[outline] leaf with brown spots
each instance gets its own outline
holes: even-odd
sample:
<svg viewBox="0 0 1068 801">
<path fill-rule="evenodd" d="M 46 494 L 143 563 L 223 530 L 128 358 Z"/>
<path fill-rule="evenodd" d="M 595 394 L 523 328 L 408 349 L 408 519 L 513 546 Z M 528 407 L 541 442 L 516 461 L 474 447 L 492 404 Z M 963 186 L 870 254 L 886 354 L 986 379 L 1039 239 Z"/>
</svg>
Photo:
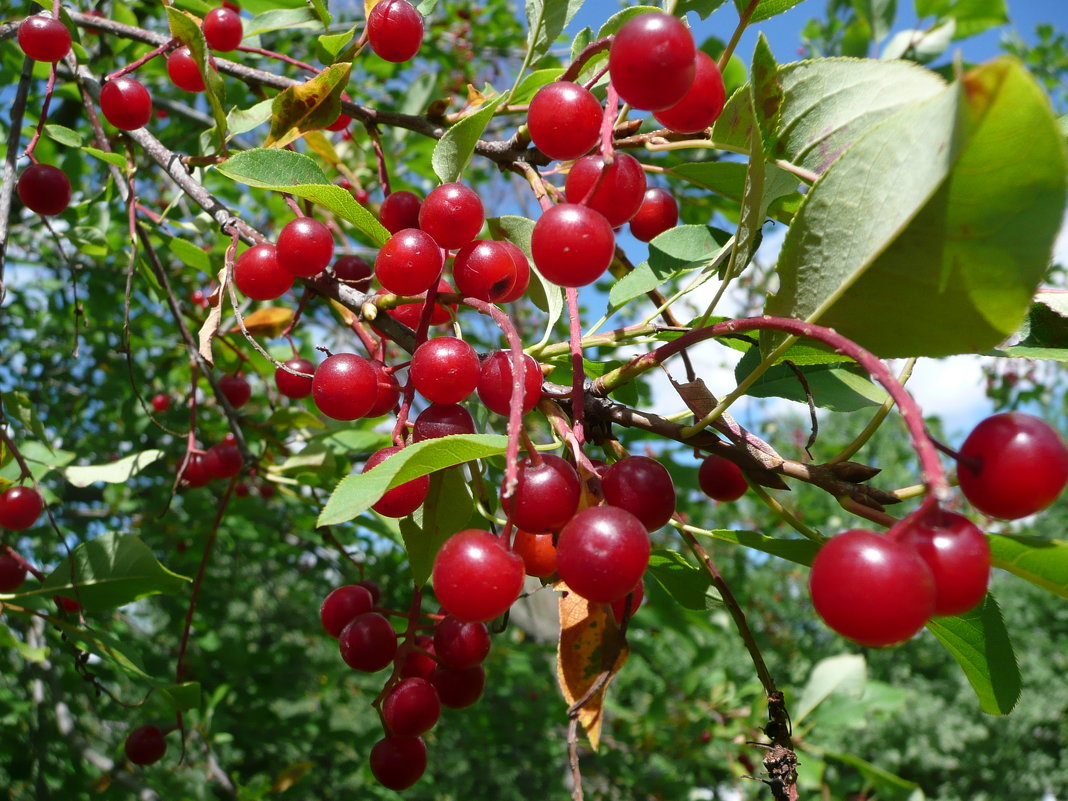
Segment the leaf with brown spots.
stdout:
<svg viewBox="0 0 1068 801">
<path fill-rule="evenodd" d="M 282 307 L 267 307 L 255 311 L 244 318 L 245 327 L 253 336 L 278 337 L 293 320 L 294 314 L 293 309 Z M 230 333 L 240 332 L 240 327 L 235 327 Z"/>
<path fill-rule="evenodd" d="M 282 148 L 309 132 L 323 129 L 335 121 L 340 112 L 340 97 L 348 81 L 352 64 L 344 63 L 330 66 L 304 84 L 286 89 L 277 95 L 272 104 L 271 130 L 265 143 L 267 147 Z"/>
</svg>

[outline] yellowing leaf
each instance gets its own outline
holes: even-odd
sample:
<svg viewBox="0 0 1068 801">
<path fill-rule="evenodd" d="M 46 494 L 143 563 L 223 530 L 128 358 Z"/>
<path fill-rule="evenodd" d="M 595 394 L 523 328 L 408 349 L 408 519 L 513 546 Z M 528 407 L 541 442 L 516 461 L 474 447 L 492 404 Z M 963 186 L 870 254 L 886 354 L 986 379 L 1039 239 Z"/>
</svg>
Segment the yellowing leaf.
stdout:
<svg viewBox="0 0 1068 801">
<path fill-rule="evenodd" d="M 598 747 L 602 720 L 604 693 L 610 680 L 624 664 L 630 652 L 613 620 L 608 605 L 589 601 L 568 589 L 563 582 L 558 582 L 555 589 L 562 590 L 559 602 L 561 628 L 558 646 L 557 665 L 558 678 L 564 697 L 570 707 L 591 690 L 611 660 L 610 675 L 597 692 L 585 702 L 578 712 L 578 719 L 595 751 Z"/>
<path fill-rule="evenodd" d="M 348 81 L 352 63 L 345 63 L 330 66 L 304 84 L 288 88 L 276 96 L 272 104 L 271 130 L 265 143 L 266 147 L 283 148 L 308 132 L 320 130 L 333 123 L 340 112 L 340 96 Z"/>
<path fill-rule="evenodd" d="M 282 307 L 267 307 L 255 311 L 244 318 L 245 325 L 250 334 L 257 336 L 278 337 L 293 320 L 294 314 L 293 309 Z M 240 331 L 238 327 L 233 331 Z"/>
<path fill-rule="evenodd" d="M 271 791 L 275 793 L 282 793 L 289 789 L 301 779 L 310 770 L 315 767 L 315 763 L 308 761 L 301 761 L 289 765 L 282 769 L 276 777 L 272 785 Z"/>
<path fill-rule="evenodd" d="M 227 271 L 225 267 L 217 274 L 218 288 L 210 297 L 211 308 L 208 316 L 202 325 L 198 335 L 199 345 L 199 352 L 210 365 L 214 366 L 214 360 L 212 348 L 212 342 L 218 331 L 222 318 L 222 298 L 227 285 Z"/>
</svg>

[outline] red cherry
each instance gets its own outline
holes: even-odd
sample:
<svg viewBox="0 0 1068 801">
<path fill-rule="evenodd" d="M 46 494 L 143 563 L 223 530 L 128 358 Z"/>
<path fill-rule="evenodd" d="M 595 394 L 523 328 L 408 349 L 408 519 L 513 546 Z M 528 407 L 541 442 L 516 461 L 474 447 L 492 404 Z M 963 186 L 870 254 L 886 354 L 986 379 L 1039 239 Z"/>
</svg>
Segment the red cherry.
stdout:
<svg viewBox="0 0 1068 801">
<path fill-rule="evenodd" d="M 401 665 L 400 674 L 402 678 L 418 677 L 429 680 L 437 664 L 433 657 L 434 651 L 433 640 L 430 636 L 420 635 L 415 638 L 415 645 L 419 650 L 414 649 L 408 650 Z M 429 652 L 429 655 L 423 651 Z"/>
<path fill-rule="evenodd" d="M 628 597 L 630 599 L 629 612 L 631 618 L 644 601 L 644 589 L 643 582 L 639 581 L 632 590 L 632 591 L 623 597 L 611 603 L 610 607 L 613 616 L 617 624 L 622 624 L 627 608 Z"/>
<path fill-rule="evenodd" d="M 352 420 L 365 416 L 376 402 L 378 382 L 376 372 L 368 360 L 353 353 L 342 353 L 329 356 L 315 371 L 312 387 L 313 399 L 317 408 L 324 414 L 336 420 Z"/>
<path fill-rule="evenodd" d="M 191 453 L 186 462 L 185 467 L 182 473 L 182 479 L 189 487 L 194 488 L 204 487 L 212 481 L 214 476 L 206 459 L 204 454 L 196 453 Z"/>
<path fill-rule="evenodd" d="M 105 83 L 100 92 L 100 104 L 102 112 L 107 120 L 118 129 L 130 131 L 140 128 L 147 124 L 152 115 L 152 105 L 151 96 L 146 88 L 138 81 L 128 76 L 121 76 Z"/>
<path fill-rule="evenodd" d="M 610 466 L 601 477 L 603 493 L 607 504 L 627 510 L 641 521 L 650 532 L 667 524 L 675 510 L 676 494 L 672 479 L 666 468 L 654 459 L 643 456 L 629 456 Z"/>
<path fill-rule="evenodd" d="M 344 628 L 358 616 L 372 611 L 374 604 L 374 600 L 369 590 L 365 587 L 357 585 L 347 585 L 337 588 L 330 592 L 324 600 L 320 609 L 320 618 L 324 629 L 331 637 L 338 638 Z"/>
<path fill-rule="evenodd" d="M 421 229 L 402 229 L 383 244 L 375 260 L 375 274 L 383 288 L 392 293 L 402 295 L 415 295 L 426 291 L 438 280 L 443 264 L 443 257 L 438 244 L 431 235 Z"/>
<path fill-rule="evenodd" d="M 699 468 L 698 475 L 698 482 L 702 491 L 711 498 L 721 501 L 732 501 L 741 497 L 748 490 L 748 485 L 740 468 L 732 462 L 722 457 L 712 454 L 705 458 Z"/>
<path fill-rule="evenodd" d="M 419 227 L 419 212 L 422 202 L 418 196 L 411 192 L 402 190 L 393 192 L 386 197 L 381 205 L 379 212 L 380 222 L 392 235 L 404 229 Z"/>
<path fill-rule="evenodd" d="M 274 376 L 276 385 L 280 393 L 288 398 L 299 399 L 308 397 L 312 392 L 313 379 L 315 371 L 315 366 L 311 361 L 297 357 L 285 360 L 284 365 L 294 371 L 311 375 L 311 378 L 296 375 L 282 368 L 276 368 Z"/>
<path fill-rule="evenodd" d="M 149 765 L 158 762 L 166 752 L 166 744 L 163 733 L 156 725 L 145 725 L 133 730 L 128 736 L 125 742 L 124 749 L 127 759 L 131 762 L 138 765 Z"/>
<path fill-rule="evenodd" d="M 381 598 L 381 589 L 375 581 L 366 579 L 356 582 L 356 586 L 360 586 L 365 588 L 371 593 L 374 604 L 378 604 Z"/>
<path fill-rule="evenodd" d="M 923 559 L 912 549 L 894 540 L 866 530 L 856 529 L 840 534 L 824 544 L 813 561 L 809 584 L 814 607 L 826 624 L 842 636 L 871 647 L 883 647 L 906 641 L 922 628 L 935 610 L 935 585 L 931 573 Z"/>
<path fill-rule="evenodd" d="M 224 6 L 210 10 L 204 18 L 202 28 L 202 32 L 209 47 L 220 52 L 227 52 L 235 50 L 240 44 L 243 37 L 243 25 L 238 12 Z"/>
<path fill-rule="evenodd" d="M 34 525 L 43 511 L 44 505 L 41 495 L 32 487 L 14 486 L 7 489 L 0 493 L 0 527 L 11 530 L 25 530 Z"/>
<path fill-rule="evenodd" d="M 661 188 L 651 188 L 646 191 L 641 205 L 637 213 L 630 221 L 630 230 L 633 236 L 643 242 L 649 242 L 660 234 L 674 227 L 678 220 L 678 206 L 676 200 L 668 191 Z"/>
<path fill-rule="evenodd" d="M 251 387 L 248 382 L 240 373 L 223 375 L 218 382 L 219 389 L 235 410 L 246 404 L 251 396 Z"/>
<path fill-rule="evenodd" d="M 206 469 L 215 479 L 226 479 L 234 477 L 241 473 L 244 464 L 242 455 L 236 445 L 226 442 L 214 444 L 204 455 Z"/>
<path fill-rule="evenodd" d="M 280 232 L 277 243 L 277 259 L 282 268 L 295 276 L 310 278 L 322 272 L 329 264 L 333 257 L 334 240 L 327 226 L 319 221 L 309 217 L 299 217 L 289 222 Z"/>
<path fill-rule="evenodd" d="M 19 45 L 25 55 L 36 61 L 54 63 L 64 58 L 70 52 L 72 41 L 71 36 L 66 27 L 60 20 L 40 15 L 26 17 L 18 26 L 17 37 Z"/>
<path fill-rule="evenodd" d="M 436 595 L 447 612 L 462 622 L 480 622 L 493 619 L 508 610 L 522 589 L 524 572 L 522 559 L 504 547 L 500 539 L 486 531 L 468 529 L 455 534 L 446 541 L 435 558 L 433 569 L 433 582 Z"/>
<path fill-rule="evenodd" d="M 604 274 L 614 258 L 615 241 L 611 226 L 604 216 L 586 206 L 568 203 L 554 206 L 543 213 L 534 226 L 531 242 L 531 248 L 535 265 L 545 278 L 560 286 L 577 287 L 591 284 Z"/>
<path fill-rule="evenodd" d="M 245 295 L 254 300 L 271 300 L 279 297 L 291 288 L 294 282 L 294 274 L 284 269 L 278 262 L 276 245 L 265 243 L 254 246 L 243 252 L 235 261 L 234 278 L 237 288 Z"/>
<path fill-rule="evenodd" d="M 459 183 L 446 183 L 434 189 L 422 204 L 419 213 L 419 227 L 428 233 L 443 248 L 451 250 L 463 247 L 475 239 L 484 224 L 484 211 L 480 198 L 471 188 Z"/>
<path fill-rule="evenodd" d="M 478 701 L 483 692 L 485 684 L 485 669 L 480 665 L 464 669 L 455 669 L 439 665 L 434 670 L 429 679 L 437 691 L 442 705 L 452 709 L 459 709 L 468 708 Z"/>
<path fill-rule="evenodd" d="M 680 133 L 699 133 L 712 125 L 722 112 L 726 99 L 726 94 L 722 76 L 715 60 L 699 49 L 695 57 L 695 76 L 692 85 L 680 101 L 671 107 L 654 112 L 654 116 L 664 127 Z"/>
<path fill-rule="evenodd" d="M 1006 412 L 989 417 L 979 423 L 962 444 L 958 464 L 958 477 L 961 490 L 972 505 L 988 516 L 1006 519 L 1016 519 L 1027 516 L 1048 507 L 1060 494 L 1068 481 L 1068 449 L 1058 433 L 1041 419 L 1021 412 Z"/>
<path fill-rule="evenodd" d="M 430 682 L 423 678 L 411 677 L 402 680 L 393 688 L 383 701 L 382 710 L 383 719 L 387 729 L 392 735 L 416 737 L 432 729 L 440 717 L 441 705 L 436 689 Z"/>
<path fill-rule="evenodd" d="M 670 107 L 682 100 L 694 81 L 695 69 L 694 61 L 696 49 L 689 29 L 676 17 L 657 12 L 636 16 L 627 21 L 615 35 L 609 53 L 609 72 L 612 83 L 622 99 L 637 109 L 653 111 Z"/>
<path fill-rule="evenodd" d="M 204 79 L 188 46 L 183 46 L 174 50 L 168 55 L 166 64 L 168 74 L 172 82 L 179 88 L 188 92 L 197 93 L 206 90 Z"/>
<path fill-rule="evenodd" d="M 417 442 L 457 434 L 474 434 L 474 423 L 469 412 L 463 407 L 457 404 L 432 404 L 418 415 L 413 425 L 413 440 Z"/>
<path fill-rule="evenodd" d="M 426 498 L 430 487 L 430 475 L 425 475 L 401 484 L 387 491 L 372 507 L 375 511 L 384 516 L 394 518 L 406 517 L 420 507 Z M 366 473 L 396 453 L 402 450 L 402 446 L 391 446 L 377 451 L 368 458 L 362 471 Z"/>
<path fill-rule="evenodd" d="M 74 599 L 62 596 L 53 596 L 53 600 L 61 611 L 72 614 L 76 614 L 81 612 L 84 607 Z"/>
<path fill-rule="evenodd" d="M 336 279 L 345 283 L 352 284 L 356 289 L 366 292 L 370 285 L 370 280 L 372 276 L 372 269 L 370 264 L 361 257 L 353 255 L 345 255 L 338 258 L 333 265 L 333 272 Z"/>
<path fill-rule="evenodd" d="M 377 391 L 375 403 L 365 416 L 369 418 L 379 417 L 393 411 L 397 405 L 400 398 L 400 386 L 394 374 L 386 372 L 386 364 L 372 359 L 371 364 L 375 371 L 377 383 Z"/>
<path fill-rule="evenodd" d="M 528 260 L 524 252 L 514 244 L 508 241 L 499 242 L 511 254 L 515 267 L 515 280 L 510 290 L 497 299 L 496 303 L 509 303 L 517 300 L 525 294 L 529 284 L 530 274 L 530 268 Z"/>
<path fill-rule="evenodd" d="M 489 355 L 482 363 L 477 388 L 479 399 L 490 410 L 503 416 L 509 416 L 513 384 L 512 360 L 510 351 L 499 351 Z M 523 381 L 522 408 L 524 414 L 532 410 L 540 400 L 542 385 L 542 372 L 536 361 L 529 354 L 523 354 Z"/>
<path fill-rule="evenodd" d="M 375 743 L 370 754 L 370 767 L 375 779 L 386 788 L 396 791 L 401 791 L 415 784 L 425 772 L 427 760 L 426 748 L 422 739 L 418 737 L 389 736 Z"/>
<path fill-rule="evenodd" d="M 926 519 L 916 521 L 890 533 L 902 544 L 916 551 L 931 571 L 935 586 L 935 606 L 933 614 L 937 616 L 955 615 L 967 612 L 982 602 L 987 590 L 991 560 L 989 543 L 983 533 L 965 517 L 955 513 L 940 510 Z"/>
<path fill-rule="evenodd" d="M 5 552 L 0 552 L 0 593 L 15 593 L 26 579 L 27 572 L 24 566 L 10 554 Z"/>
<path fill-rule="evenodd" d="M 404 0 L 381 0 L 372 9 L 367 19 L 367 34 L 370 45 L 375 54 L 387 61 L 397 63 L 408 61 L 418 52 L 423 36 L 423 19 L 414 6 Z"/>
<path fill-rule="evenodd" d="M 598 155 L 585 156 L 575 163 L 569 173 L 565 185 L 565 194 L 569 203 L 583 203 L 604 216 L 611 227 L 618 227 L 633 218 L 642 204 L 646 188 L 646 180 L 641 164 L 633 157 L 625 153 L 616 153 L 612 165 L 605 171 L 603 158 Z M 595 185 L 596 189 L 590 197 L 589 192 Z M 602 171 L 605 177 L 600 178 Z"/>
<path fill-rule="evenodd" d="M 388 310 L 388 314 L 398 321 L 412 329 L 415 330 L 419 322 L 425 303 L 414 303 L 410 304 L 403 304 L 393 309 Z M 430 319 L 430 325 L 442 325 L 448 323 L 453 319 L 449 309 L 455 310 L 456 305 L 443 305 L 435 302 Z M 437 287 L 437 294 L 452 293 L 454 288 L 440 278 Z"/>
<path fill-rule="evenodd" d="M 556 548 L 553 542 L 554 537 L 553 533 L 539 534 L 534 534 L 519 530 L 515 531 L 512 544 L 513 550 L 523 559 L 526 575 L 545 579 L 557 572 L 556 557 Z"/>
<path fill-rule="evenodd" d="M 650 555 L 650 541 L 645 527 L 639 519 L 625 510 L 609 506 L 587 508 L 575 515 L 561 530 L 557 544 L 557 564 L 559 575 L 572 591 L 591 601 L 610 603 L 626 596 L 643 577 Z"/>
<path fill-rule="evenodd" d="M 450 615 L 438 622 L 434 635 L 434 651 L 440 663 L 447 667 L 460 669 L 472 667 L 482 663 L 488 654 L 491 644 L 489 633 L 483 622 L 463 622 Z"/>
<path fill-rule="evenodd" d="M 454 337 L 438 337 L 422 343 L 414 352 L 409 369 L 409 377 L 418 392 L 432 402 L 445 404 L 458 403 L 468 397 L 475 389 L 479 381 L 480 373 L 479 359 L 473 347 L 465 341 Z"/>
<path fill-rule="evenodd" d="M 397 650 L 396 633 L 387 618 L 377 612 L 368 612 L 355 617 L 344 627 L 339 636 L 339 646 L 342 658 L 351 668 L 364 672 L 376 672 L 387 666 L 392 662 Z"/>
<path fill-rule="evenodd" d="M 453 277 L 460 293 L 487 302 L 495 303 L 512 293 L 517 277 L 517 266 L 512 254 L 503 243 L 490 240 L 476 240 L 464 246 L 456 255 L 453 268 Z"/>
<path fill-rule="evenodd" d="M 39 214 L 50 216 L 57 215 L 66 210 L 69 205 L 72 191 L 70 181 L 62 170 L 51 165 L 38 163 L 29 165 L 20 175 L 16 187 L 20 199 L 26 207 Z"/>
<path fill-rule="evenodd" d="M 577 84 L 564 81 L 558 81 L 544 86 L 533 96 L 528 109 L 528 130 L 535 146 L 550 158 L 563 161 L 575 159 L 588 152 L 599 141 L 603 112 L 600 103 L 588 90 Z"/>
<path fill-rule="evenodd" d="M 162 393 L 158 393 L 151 398 L 151 404 L 155 412 L 162 414 L 169 410 L 171 401 L 168 395 Z"/>
<path fill-rule="evenodd" d="M 574 467 L 559 456 L 552 454 L 540 454 L 541 464 L 535 464 L 529 457 L 518 465 L 518 479 L 514 494 L 509 498 L 502 499 L 502 504 L 510 519 L 517 528 L 527 532 L 538 533 L 557 530 L 570 520 L 577 510 L 581 493 L 580 481 Z"/>
</svg>

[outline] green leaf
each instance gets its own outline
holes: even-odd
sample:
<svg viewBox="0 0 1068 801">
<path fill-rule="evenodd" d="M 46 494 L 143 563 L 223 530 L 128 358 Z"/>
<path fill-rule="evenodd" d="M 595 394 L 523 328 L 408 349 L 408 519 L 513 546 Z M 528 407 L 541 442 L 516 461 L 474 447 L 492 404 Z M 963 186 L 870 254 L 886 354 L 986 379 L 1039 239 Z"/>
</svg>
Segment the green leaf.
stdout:
<svg viewBox="0 0 1068 801">
<path fill-rule="evenodd" d="M 72 466 L 67 467 L 64 472 L 66 478 L 74 487 L 86 487 L 96 482 L 113 483 L 123 483 L 165 455 L 163 450 L 150 449 L 124 457 L 114 462 L 96 465 Z"/>
<path fill-rule="evenodd" d="M 150 595 L 179 593 L 189 579 L 167 570 L 155 558 L 152 552 L 138 536 L 108 533 L 77 546 L 68 557 L 63 560 L 38 588 L 19 594 L 4 596 L 0 598 L 13 598 L 44 594 L 66 596 L 76 599 L 89 613 L 110 610 Z"/>
<path fill-rule="evenodd" d="M 887 397 L 885 390 L 870 380 L 866 372 L 856 366 L 842 367 L 833 364 L 795 365 L 808 383 L 814 405 L 838 412 L 849 412 L 864 408 L 881 405 Z M 795 371 L 784 365 L 777 365 L 768 369 L 746 393 L 752 397 L 778 397 L 803 403 L 808 403 L 804 388 Z M 736 379 L 740 381 L 751 373 L 760 361 L 760 349 L 752 348 L 739 362 L 735 371 Z"/>
<path fill-rule="evenodd" d="M 126 169 L 126 161 L 125 157 L 118 153 L 104 151 L 90 146 L 84 146 L 80 149 L 93 157 L 122 169 Z"/>
<path fill-rule="evenodd" d="M 43 425 L 35 412 L 29 396 L 21 392 L 0 393 L 0 409 L 7 415 L 17 420 L 30 431 L 42 443 L 51 450 L 48 437 L 45 432 Z"/>
<path fill-rule="evenodd" d="M 34 479 L 39 481 L 53 470 L 61 469 L 74 460 L 76 454 L 61 450 L 51 450 L 49 446 L 33 441 L 19 442 L 19 449 Z M 19 477 L 20 471 L 19 465 L 13 460 L 0 469 L 0 477 L 13 481 Z"/>
<path fill-rule="evenodd" d="M 926 64 L 940 57 L 950 45 L 955 31 L 955 24 L 952 20 L 947 23 L 929 30 L 906 30 L 898 32 L 882 50 L 881 59 L 888 60 L 906 58 L 921 64 Z"/>
<path fill-rule="evenodd" d="M 34 663 L 40 663 L 47 659 L 50 649 L 46 647 L 39 647 L 35 648 L 28 645 L 23 639 L 16 637 L 8 626 L 0 621 L 0 647 L 9 650 L 15 650 L 24 660 Z"/>
<path fill-rule="evenodd" d="M 534 71 L 526 76 L 519 85 L 509 101 L 512 105 L 527 104 L 540 88 L 557 80 L 564 71 L 561 67 Z"/>
<path fill-rule="evenodd" d="M 352 26 L 348 30 L 341 33 L 333 34 L 323 34 L 318 37 L 319 44 L 327 54 L 334 58 L 352 41 L 356 27 Z"/>
<path fill-rule="evenodd" d="M 706 598 L 710 585 L 710 580 L 707 573 L 694 565 L 682 554 L 671 550 L 658 548 L 654 550 L 650 556 L 648 571 L 683 608 L 704 611 L 709 607 Z"/>
<path fill-rule="evenodd" d="M 750 24 L 764 20 L 782 13 L 792 8 L 803 0 L 760 0 L 749 20 Z M 737 11 L 741 14 L 749 4 L 749 0 L 733 0 Z"/>
<path fill-rule="evenodd" d="M 667 169 L 668 174 L 682 179 L 735 201 L 741 203 L 746 185 L 747 163 L 719 161 L 715 162 L 694 162 L 681 164 Z M 785 223 L 789 223 L 798 209 L 803 196 L 798 190 L 799 179 L 787 171 L 766 163 L 761 217 L 768 216 Z"/>
<path fill-rule="evenodd" d="M 781 287 L 766 305 L 766 314 L 810 320 L 832 328 L 882 356 L 939 356 L 988 350 L 1017 328 L 1047 267 L 1065 204 L 1065 150 L 1042 90 L 1015 60 L 1001 59 L 967 72 L 962 81 L 923 103 L 913 104 L 872 129 L 841 155 L 812 187 L 787 234 L 777 265 Z M 1028 149 L 1003 147 L 1006 141 L 1028 141 Z M 761 341 L 768 349 L 782 338 L 766 335 Z"/>
<path fill-rule="evenodd" d="M 302 84 L 287 88 L 273 98 L 271 128 L 264 145 L 274 148 L 282 148 L 309 132 L 322 130 L 333 123 L 340 113 L 340 96 L 347 85 L 352 66 L 350 62 L 332 65 Z"/>
<path fill-rule="evenodd" d="M 530 62 L 534 62 L 546 52 L 562 33 L 566 26 L 581 7 L 585 0 L 525 0 L 525 9 L 528 26 L 528 49 L 531 53 Z"/>
<path fill-rule="evenodd" d="M 69 147 L 82 147 L 83 138 L 80 133 L 69 128 L 58 124 L 49 123 L 44 126 L 44 133 L 53 140 Z"/>
<path fill-rule="evenodd" d="M 246 109 L 233 109 L 228 116 L 228 129 L 231 137 L 247 132 L 271 120 L 273 99 L 266 99 Z"/>
<path fill-rule="evenodd" d="M 200 247 L 185 239 L 174 237 L 167 240 L 167 248 L 173 255 L 185 264 L 204 273 L 214 276 L 209 254 Z"/>
<path fill-rule="evenodd" d="M 1017 535 L 989 535 L 993 566 L 1005 570 L 1042 588 L 1062 598 L 1068 598 L 1068 541 L 1043 539 L 1036 537 Z"/>
<path fill-rule="evenodd" d="M 717 539 L 745 546 L 749 548 L 773 555 L 801 565 L 810 566 L 821 544 L 805 539 L 783 539 L 768 537 L 755 531 L 737 530 L 712 530 L 704 533 Z"/>
<path fill-rule="evenodd" d="M 795 726 L 801 723 L 803 719 L 834 693 L 845 693 L 859 696 L 864 689 L 867 679 L 866 660 L 862 655 L 850 654 L 843 654 L 821 660 L 812 668 L 807 682 L 798 699 L 791 704 L 791 718 Z"/>
<path fill-rule="evenodd" d="M 316 162 L 307 156 L 287 150 L 263 148 L 238 153 L 217 167 L 218 171 L 236 181 L 253 187 L 287 192 L 320 204 L 354 225 L 370 239 L 374 245 L 381 246 L 391 235 L 369 211 L 355 201 L 350 192 L 328 181 Z"/>
<path fill-rule="evenodd" d="M 961 39 L 973 36 L 986 30 L 1009 23 L 1008 9 L 1005 0 L 913 0 L 918 18 L 934 17 L 940 21 L 951 20 L 955 23 L 955 39 Z"/>
<path fill-rule="evenodd" d="M 993 597 L 988 593 L 982 604 L 970 612 L 959 616 L 934 618 L 927 624 L 928 628 L 960 664 L 979 699 L 982 710 L 988 714 L 1007 715 L 1015 705 L 1021 692 L 1021 678 L 1015 654 L 998 605 Z"/>
<path fill-rule="evenodd" d="M 449 537 L 466 527 L 474 510 L 474 502 L 468 482 L 460 469 L 451 468 L 434 473 L 431 477 L 431 486 L 425 502 L 413 515 L 400 521 L 400 528 L 409 559 L 413 582 L 421 586 L 429 579 L 437 552 Z"/>
<path fill-rule="evenodd" d="M 324 28 L 328 29 L 332 22 L 333 18 L 328 9 L 325 0 L 309 0 L 310 5 Z"/>
<path fill-rule="evenodd" d="M 750 90 L 756 123 L 759 130 L 764 152 L 772 154 L 777 152 L 777 141 L 780 120 L 785 93 L 785 89 L 779 77 L 779 67 L 771 51 L 765 36 L 762 32 L 758 37 L 750 72 Z M 750 147 L 751 155 L 756 155 Z"/>
<path fill-rule="evenodd" d="M 201 686 L 199 682 L 187 682 L 158 687 L 159 690 L 177 711 L 183 712 L 198 708 L 200 704 L 201 694 Z"/>
<path fill-rule="evenodd" d="M 448 129 L 434 147 L 432 158 L 432 165 L 435 173 L 444 184 L 458 180 L 474 153 L 475 146 L 504 96 L 498 96 L 477 111 L 465 117 Z"/>
<path fill-rule="evenodd" d="M 245 23 L 244 34 L 245 38 L 279 30 L 286 30 L 300 28 L 316 29 L 320 27 L 321 23 L 313 9 L 306 6 L 301 8 L 283 9 L 274 9 L 258 14 Z"/>
<path fill-rule="evenodd" d="M 584 27 L 575 37 L 572 43 L 571 52 L 571 61 L 574 61 L 577 57 L 594 39 L 592 30 L 588 27 Z"/>
<path fill-rule="evenodd" d="M 343 479 L 334 490 L 318 518 L 317 526 L 332 525 L 350 520 L 373 506 L 387 490 L 420 476 L 463 463 L 504 453 L 507 446 L 507 437 L 500 435 L 474 435 L 452 435 L 413 444 L 393 455 L 366 473 L 351 475 Z"/>
<path fill-rule="evenodd" d="M 874 786 L 891 795 L 897 795 L 903 792 L 913 792 L 919 789 L 919 785 L 890 772 L 862 759 L 855 755 L 825 750 L 821 752 L 825 758 L 833 759 L 856 768 L 866 780 Z M 909 801 L 913 801 L 912 795 Z"/>
<path fill-rule="evenodd" d="M 655 12 L 662 13 L 661 9 L 655 6 L 649 5 L 640 5 L 621 10 L 610 17 L 602 25 L 597 34 L 596 39 L 600 39 L 618 32 L 622 25 L 630 19 L 643 14 Z"/>
<path fill-rule="evenodd" d="M 706 19 L 726 1 L 724 0 L 680 0 L 675 7 L 675 15 L 681 16 L 692 11 L 696 13 L 702 19 Z"/>
<path fill-rule="evenodd" d="M 614 308 L 620 308 L 629 301 L 665 283 L 686 272 L 707 267 L 721 255 L 729 238 L 720 230 L 704 225 L 682 225 L 671 229 L 659 235 L 649 243 L 650 252 L 649 259 L 621 278 L 612 287 L 609 294 L 609 304 Z"/>
</svg>

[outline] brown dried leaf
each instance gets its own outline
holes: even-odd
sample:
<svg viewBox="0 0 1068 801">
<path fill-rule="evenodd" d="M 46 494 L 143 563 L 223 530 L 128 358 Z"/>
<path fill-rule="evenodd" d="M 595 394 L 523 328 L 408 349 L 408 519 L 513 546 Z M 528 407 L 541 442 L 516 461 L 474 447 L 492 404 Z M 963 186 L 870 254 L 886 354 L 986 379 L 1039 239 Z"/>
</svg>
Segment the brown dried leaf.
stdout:
<svg viewBox="0 0 1068 801">
<path fill-rule="evenodd" d="M 308 132 L 320 130 L 333 123 L 340 112 L 340 96 L 348 81 L 352 63 L 343 63 L 330 66 L 304 84 L 286 89 L 276 96 L 272 104 L 271 130 L 265 143 L 266 147 L 283 148 Z"/>
<path fill-rule="evenodd" d="M 199 332 L 198 338 L 199 344 L 199 352 L 209 365 L 214 366 L 214 359 L 212 349 L 212 342 L 218 331 L 222 320 L 222 298 L 226 290 L 227 282 L 227 271 L 224 266 L 217 275 L 218 287 L 209 299 L 210 311 Z"/>
<path fill-rule="evenodd" d="M 712 393 L 708 390 L 703 380 L 699 378 L 692 382 L 679 383 L 669 376 L 669 379 L 687 407 L 694 414 L 697 419 L 703 419 L 716 405 L 716 400 Z"/>
<path fill-rule="evenodd" d="M 250 334 L 256 336 L 277 337 L 284 331 L 293 320 L 294 314 L 292 309 L 281 307 L 267 307 L 255 311 L 244 318 L 245 325 Z M 235 327 L 230 333 L 240 332 L 240 327 Z"/>
</svg>

